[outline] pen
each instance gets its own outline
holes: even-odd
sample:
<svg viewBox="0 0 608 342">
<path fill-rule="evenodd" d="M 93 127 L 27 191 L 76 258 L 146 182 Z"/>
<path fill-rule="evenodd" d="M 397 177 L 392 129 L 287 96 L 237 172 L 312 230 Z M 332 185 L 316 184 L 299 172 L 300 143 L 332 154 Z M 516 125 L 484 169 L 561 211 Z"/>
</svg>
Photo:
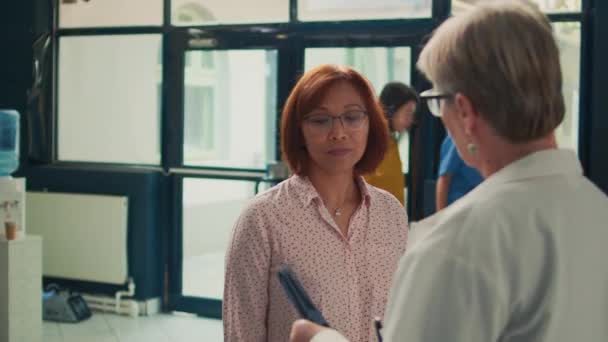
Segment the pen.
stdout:
<svg viewBox="0 0 608 342">
<path fill-rule="evenodd" d="M 382 323 L 379 317 L 375 317 L 374 320 L 374 324 L 378 340 L 378 342 L 382 342 L 382 337 L 380 332 L 382 328 Z"/>
</svg>

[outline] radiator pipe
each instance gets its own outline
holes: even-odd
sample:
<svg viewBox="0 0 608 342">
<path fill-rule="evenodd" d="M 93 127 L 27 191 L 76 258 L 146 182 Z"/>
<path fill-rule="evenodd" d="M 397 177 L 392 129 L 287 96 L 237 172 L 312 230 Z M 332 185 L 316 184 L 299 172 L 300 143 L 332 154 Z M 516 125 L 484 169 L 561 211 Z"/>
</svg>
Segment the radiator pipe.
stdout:
<svg viewBox="0 0 608 342">
<path fill-rule="evenodd" d="M 117 311 L 115 308 L 115 299 L 111 297 L 107 297 L 97 296 L 82 294 L 82 296 L 85 300 L 90 309 L 105 312 L 113 312 L 120 315 L 125 315 L 133 317 L 137 317 L 139 314 L 139 306 L 137 302 L 133 300 L 124 300 L 121 302 L 121 306 Z"/>
<path fill-rule="evenodd" d="M 133 299 L 127 299 L 122 297 L 133 297 L 135 294 L 135 285 L 132 278 L 129 278 L 127 287 L 128 291 L 118 291 L 113 298 L 93 295 L 81 294 L 91 309 L 95 309 L 103 311 L 113 311 L 117 314 L 125 314 L 136 318 L 139 314 L 139 304 Z"/>
<path fill-rule="evenodd" d="M 115 310 L 118 314 L 120 308 L 121 298 L 124 296 L 133 297 L 135 294 L 135 285 L 132 278 L 130 276 L 128 283 L 128 291 L 120 291 L 116 292 L 115 297 Z"/>
</svg>

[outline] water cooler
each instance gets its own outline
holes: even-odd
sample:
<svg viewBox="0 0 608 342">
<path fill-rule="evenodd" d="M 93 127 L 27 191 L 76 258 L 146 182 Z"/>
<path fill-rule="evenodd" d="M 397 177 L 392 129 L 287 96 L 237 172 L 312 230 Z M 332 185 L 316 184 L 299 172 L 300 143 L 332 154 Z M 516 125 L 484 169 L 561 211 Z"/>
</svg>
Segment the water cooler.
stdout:
<svg viewBox="0 0 608 342">
<path fill-rule="evenodd" d="M 0 235 L 4 235 L 5 239 L 9 240 L 22 239 L 25 235 L 25 179 L 21 178 L 14 178 L 10 175 L 18 168 L 19 162 L 19 113 L 13 110 L 4 110 L 0 109 L 0 227 Z"/>
<path fill-rule="evenodd" d="M 13 110 L 6 110 L 0 109 L 0 342 L 40 342 L 42 333 L 42 238 L 35 236 L 26 236 L 25 213 L 25 196 L 26 190 L 24 178 L 14 178 L 10 175 L 19 167 L 19 113 Z"/>
</svg>

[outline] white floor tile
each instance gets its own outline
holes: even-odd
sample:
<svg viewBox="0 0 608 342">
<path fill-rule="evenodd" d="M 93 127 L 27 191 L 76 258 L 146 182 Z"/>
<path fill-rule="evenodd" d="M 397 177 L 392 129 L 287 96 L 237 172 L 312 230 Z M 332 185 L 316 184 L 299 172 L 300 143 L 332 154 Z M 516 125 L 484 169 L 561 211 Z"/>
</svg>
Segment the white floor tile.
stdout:
<svg viewBox="0 0 608 342">
<path fill-rule="evenodd" d="M 57 336 L 61 336 L 61 332 L 58 324 L 57 323 L 44 321 L 42 327 L 43 325 L 43 330 L 42 335 L 45 337 Z"/>
<path fill-rule="evenodd" d="M 199 318 L 193 315 L 175 314 L 163 314 L 139 317 L 134 318 L 115 314 L 94 312 L 93 316 L 89 320 L 73 324 L 63 323 L 43 322 L 43 342 L 194 342 L 223 342 L 222 324 L 221 320 Z"/>
<path fill-rule="evenodd" d="M 116 315 L 111 315 L 106 317 L 107 320 L 112 330 L 114 331 L 120 342 L 137 342 L 141 341 L 158 342 L 169 342 L 169 336 L 163 329 L 159 323 L 163 318 L 158 317 L 158 315 L 147 317 L 140 317 L 132 318 Z"/>
<path fill-rule="evenodd" d="M 116 342 L 120 342 L 115 336 L 103 335 L 102 336 L 96 335 L 77 335 L 79 336 L 74 336 L 64 337 L 63 342 Z"/>
<path fill-rule="evenodd" d="M 79 341 L 109 342 L 118 342 L 116 336 L 108 324 L 105 318 L 105 314 L 93 313 L 93 316 L 87 320 L 76 323 L 60 323 L 59 326 L 65 342 Z"/>
<path fill-rule="evenodd" d="M 223 341 L 222 323 L 220 320 L 206 319 L 193 316 L 194 317 L 189 317 L 171 316 L 171 319 L 167 319 L 162 321 L 164 327 L 174 341 L 200 341 L 219 342 Z"/>
<path fill-rule="evenodd" d="M 42 341 L 45 342 L 64 342 L 64 338 L 58 335 L 52 335 L 46 336 L 48 335 L 43 335 Z"/>
</svg>

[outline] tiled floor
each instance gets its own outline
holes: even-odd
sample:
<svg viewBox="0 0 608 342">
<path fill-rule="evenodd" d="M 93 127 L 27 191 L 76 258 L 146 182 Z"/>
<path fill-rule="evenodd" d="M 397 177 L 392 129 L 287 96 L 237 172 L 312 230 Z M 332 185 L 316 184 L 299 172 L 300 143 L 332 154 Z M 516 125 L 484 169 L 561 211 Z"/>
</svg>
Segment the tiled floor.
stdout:
<svg viewBox="0 0 608 342">
<path fill-rule="evenodd" d="M 140 317 L 134 318 L 107 313 L 94 312 L 89 320 L 74 324 L 43 322 L 43 336 L 42 341 L 47 342 L 188 342 L 192 341 L 201 342 L 223 342 L 222 324 L 220 320 L 206 319 L 183 314 L 162 314 L 146 317 Z"/>
</svg>

